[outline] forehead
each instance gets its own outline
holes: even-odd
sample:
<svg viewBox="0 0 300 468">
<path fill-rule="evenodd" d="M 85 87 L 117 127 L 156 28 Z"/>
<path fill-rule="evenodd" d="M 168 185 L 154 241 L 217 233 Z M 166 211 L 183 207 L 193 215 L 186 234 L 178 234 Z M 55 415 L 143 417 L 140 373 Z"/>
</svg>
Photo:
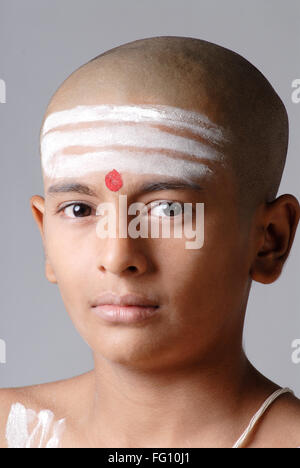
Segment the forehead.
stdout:
<svg viewBox="0 0 300 468">
<path fill-rule="evenodd" d="M 224 147 L 230 140 L 230 135 L 221 127 L 210 121 L 206 115 L 193 111 L 170 106 L 156 105 L 110 105 L 84 106 L 80 105 L 70 109 L 51 113 L 46 119 L 41 131 L 41 154 L 44 173 L 50 178 L 75 177 L 93 172 L 108 172 L 114 168 L 120 172 L 125 171 L 141 174 L 153 174 L 178 177 L 195 177 L 212 172 L 208 163 L 225 163 Z"/>
</svg>

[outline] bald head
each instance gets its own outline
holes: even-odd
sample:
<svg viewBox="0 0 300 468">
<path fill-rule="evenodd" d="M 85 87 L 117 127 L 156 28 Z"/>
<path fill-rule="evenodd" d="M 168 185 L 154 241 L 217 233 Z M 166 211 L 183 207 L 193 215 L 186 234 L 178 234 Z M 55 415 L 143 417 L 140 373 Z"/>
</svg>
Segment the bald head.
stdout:
<svg viewBox="0 0 300 468">
<path fill-rule="evenodd" d="M 239 191 L 240 204 L 247 211 L 253 209 L 260 203 L 270 201 L 276 197 L 285 163 L 288 141 L 288 119 L 284 105 L 266 78 L 251 64 L 241 56 L 227 49 L 202 40 L 182 37 L 156 37 L 132 42 L 105 52 L 81 67 L 65 80 L 53 97 L 48 107 L 45 118 L 52 113 L 80 106 L 110 105 L 167 106 L 201 113 L 214 125 L 224 129 L 226 135 L 231 136 L 222 143 L 222 150 L 234 171 Z"/>
</svg>

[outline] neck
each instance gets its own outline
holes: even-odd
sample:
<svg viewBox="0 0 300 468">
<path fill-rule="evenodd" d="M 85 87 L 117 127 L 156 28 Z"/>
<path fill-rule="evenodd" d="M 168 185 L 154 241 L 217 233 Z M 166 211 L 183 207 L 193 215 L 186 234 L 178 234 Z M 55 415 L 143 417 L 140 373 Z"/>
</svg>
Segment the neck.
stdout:
<svg viewBox="0 0 300 468">
<path fill-rule="evenodd" d="M 226 352 L 215 353 L 213 358 L 201 359 L 186 366 L 148 372 L 140 369 L 134 369 L 106 360 L 101 356 L 94 356 L 96 369 L 91 373 L 90 402 L 86 423 L 90 429 L 94 443 L 109 447 L 192 447 L 200 444 L 215 446 L 216 438 L 221 445 L 233 443 L 248 422 L 259 401 L 271 391 L 270 385 L 252 366 L 247 359 L 240 343 L 240 348 Z"/>
</svg>

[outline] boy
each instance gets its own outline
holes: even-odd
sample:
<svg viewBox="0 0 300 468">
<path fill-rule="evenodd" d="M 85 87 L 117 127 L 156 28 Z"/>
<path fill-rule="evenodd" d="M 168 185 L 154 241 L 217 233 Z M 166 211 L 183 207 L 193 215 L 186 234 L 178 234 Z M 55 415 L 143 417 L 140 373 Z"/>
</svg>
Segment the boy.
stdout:
<svg viewBox="0 0 300 468">
<path fill-rule="evenodd" d="M 32 212 L 42 236 L 46 257 L 46 275 L 49 281 L 58 284 L 67 310 L 80 334 L 93 350 L 95 370 L 72 379 L 24 388 L 1 390 L 1 446 L 96 447 L 232 447 L 247 426 L 251 417 L 271 394 L 270 405 L 241 446 L 254 447 L 297 447 L 300 443 L 300 404 L 298 399 L 260 374 L 247 359 L 242 348 L 242 329 L 252 280 L 270 284 L 278 278 L 292 246 L 300 214 L 299 202 L 292 194 L 276 197 L 285 162 L 288 142 L 288 121 L 284 105 L 265 77 L 245 59 L 222 47 L 197 39 L 178 37 L 158 37 L 136 41 L 108 51 L 77 70 L 61 85 L 48 106 L 41 132 L 41 150 L 45 197 L 31 197 Z M 136 203 L 151 206 L 150 217 L 162 224 L 169 218 L 182 221 L 181 211 L 164 211 L 166 207 L 205 204 L 204 241 L 199 248 L 187 248 L 186 237 L 105 236 L 103 224 L 99 230 L 99 205 L 106 203 L 123 213 L 116 223 L 118 228 L 124 223 L 123 196 L 129 205 Z M 195 223 L 186 218 L 183 225 L 192 229 Z"/>
</svg>

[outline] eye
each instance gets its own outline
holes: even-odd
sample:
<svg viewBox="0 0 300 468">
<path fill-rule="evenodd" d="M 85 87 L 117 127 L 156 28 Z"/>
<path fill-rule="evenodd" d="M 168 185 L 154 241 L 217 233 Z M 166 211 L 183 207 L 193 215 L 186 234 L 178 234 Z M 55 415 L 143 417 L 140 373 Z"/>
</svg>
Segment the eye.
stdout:
<svg viewBox="0 0 300 468">
<path fill-rule="evenodd" d="M 71 204 L 66 206 L 60 209 L 62 210 L 59 211 L 63 211 L 66 216 L 72 218 L 77 218 L 90 216 L 92 212 L 92 208 L 88 205 L 83 203 L 73 203 Z"/>
<path fill-rule="evenodd" d="M 162 217 L 177 218 L 182 216 L 183 212 L 183 203 L 171 201 L 163 201 L 156 204 L 152 204 L 151 214 L 155 216 Z"/>
</svg>

